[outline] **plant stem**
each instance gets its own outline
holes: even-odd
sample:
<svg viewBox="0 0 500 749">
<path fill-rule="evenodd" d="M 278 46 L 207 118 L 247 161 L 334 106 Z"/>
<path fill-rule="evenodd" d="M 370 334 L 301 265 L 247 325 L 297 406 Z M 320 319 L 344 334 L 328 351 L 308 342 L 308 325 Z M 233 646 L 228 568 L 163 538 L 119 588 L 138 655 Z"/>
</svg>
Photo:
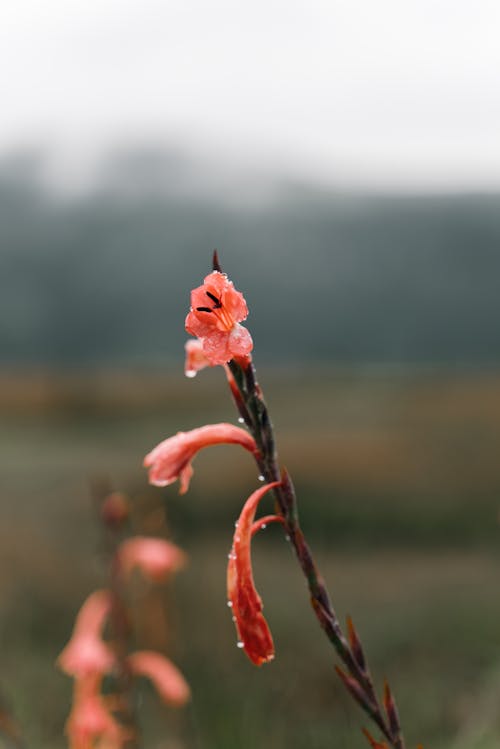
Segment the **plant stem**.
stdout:
<svg viewBox="0 0 500 749">
<path fill-rule="evenodd" d="M 349 640 L 344 635 L 330 598 L 323 578 L 315 562 L 310 548 L 300 526 L 296 494 L 288 471 L 280 469 L 272 424 L 260 387 L 257 382 L 252 362 L 233 360 L 227 365 L 236 385 L 237 391 L 230 385 L 238 409 L 257 444 L 260 456 L 256 459 L 260 473 L 268 483 L 281 481 L 280 485 L 273 490 L 279 512 L 283 518 L 285 532 L 293 547 L 300 566 L 306 578 L 311 598 L 311 605 L 321 626 L 347 669 L 348 675 L 339 670 L 339 676 L 350 693 L 379 729 L 393 749 L 406 749 L 397 712 L 392 696 L 384 701 L 384 707 L 379 701 L 365 659 L 361 644 L 352 627 Z"/>
</svg>

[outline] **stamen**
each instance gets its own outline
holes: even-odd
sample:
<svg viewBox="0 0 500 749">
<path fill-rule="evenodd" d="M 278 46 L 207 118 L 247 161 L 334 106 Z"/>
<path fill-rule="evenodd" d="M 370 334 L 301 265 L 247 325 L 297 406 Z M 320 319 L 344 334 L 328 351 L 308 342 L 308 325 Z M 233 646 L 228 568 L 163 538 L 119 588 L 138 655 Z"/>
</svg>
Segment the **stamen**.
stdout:
<svg viewBox="0 0 500 749">
<path fill-rule="evenodd" d="M 203 312 L 212 313 L 212 309 L 211 309 L 207 307 L 199 306 L 201 307 L 197 307 L 196 310 L 199 311 Z"/>
<path fill-rule="evenodd" d="M 222 304 L 220 300 L 215 295 L 208 291 L 206 291 L 206 295 L 216 304 L 215 308 L 221 308 Z"/>
</svg>

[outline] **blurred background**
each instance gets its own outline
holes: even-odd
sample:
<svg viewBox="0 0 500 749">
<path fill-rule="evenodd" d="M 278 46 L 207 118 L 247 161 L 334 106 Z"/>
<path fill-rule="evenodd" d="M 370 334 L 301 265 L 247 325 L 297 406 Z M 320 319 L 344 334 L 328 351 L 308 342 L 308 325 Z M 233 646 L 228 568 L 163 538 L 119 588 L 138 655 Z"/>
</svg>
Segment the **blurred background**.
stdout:
<svg viewBox="0 0 500 749">
<path fill-rule="evenodd" d="M 231 3 L 226 0 L 72 2 L 21 0 L 0 9 L 0 405 L 1 411 L 0 688 L 32 747 L 61 749 L 71 683 L 53 668 L 83 598 L 107 578 L 89 486 L 97 476 L 147 502 L 164 501 L 169 532 L 191 557 L 167 601 L 170 652 L 193 686 L 193 704 L 181 714 L 164 714 L 147 689 L 142 695 L 147 748 L 156 749 L 290 749 L 365 746 L 358 728 L 365 720 L 337 683 L 333 654 L 310 612 L 302 580 L 276 527 L 255 541 L 256 578 L 278 649 L 272 665 L 254 670 L 238 649 L 225 601 L 225 564 L 235 518 L 257 479 L 248 457 L 229 447 L 199 455 L 190 495 L 179 498 L 176 487 L 148 491 L 141 458 L 155 443 L 178 430 L 235 418 L 221 370 L 203 371 L 194 382 L 183 379 L 184 322 L 190 291 L 210 270 L 212 249 L 249 303 L 255 362 L 274 419 L 281 455 L 297 485 L 304 527 L 323 567 L 339 615 L 352 614 L 367 648 L 379 685 L 387 675 L 395 691 L 409 745 L 451 749 L 492 749 L 499 742 L 500 638 L 499 556 L 500 458 L 500 89 L 498 85 L 500 12 L 497 2 L 362 0 Z"/>
</svg>

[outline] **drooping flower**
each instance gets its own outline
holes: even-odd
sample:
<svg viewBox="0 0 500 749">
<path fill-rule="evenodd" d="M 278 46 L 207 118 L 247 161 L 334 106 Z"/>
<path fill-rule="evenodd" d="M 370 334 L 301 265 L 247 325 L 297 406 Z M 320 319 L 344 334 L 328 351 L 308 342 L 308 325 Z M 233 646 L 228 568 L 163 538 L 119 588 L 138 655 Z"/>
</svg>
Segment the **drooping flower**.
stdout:
<svg viewBox="0 0 500 749">
<path fill-rule="evenodd" d="M 251 539 L 253 534 L 268 522 L 282 519 L 277 516 L 266 517 L 254 523 L 255 512 L 260 501 L 269 490 L 279 485 L 278 481 L 257 489 L 246 501 L 236 525 L 227 571 L 227 593 L 239 639 L 239 645 L 256 666 L 274 659 L 274 646 L 271 633 L 262 612 L 263 604 L 254 584 L 251 561 Z"/>
<path fill-rule="evenodd" d="M 137 536 L 125 540 L 119 547 L 117 553 L 117 560 L 121 573 L 125 576 L 129 575 L 134 567 L 138 567 L 147 578 L 155 582 L 162 582 L 172 573 L 183 567 L 186 562 L 186 556 L 183 551 L 169 541 L 159 538 Z"/>
<path fill-rule="evenodd" d="M 61 653 L 57 661 L 58 665 L 65 673 L 78 679 L 97 674 L 104 674 L 110 672 L 115 664 L 115 656 L 112 650 L 102 639 L 102 631 L 106 620 L 110 612 L 112 603 L 111 594 L 105 590 L 99 590 L 91 594 L 84 603 L 77 617 L 71 639 Z"/>
<path fill-rule="evenodd" d="M 211 365 L 223 365 L 235 357 L 247 357 L 253 347 L 252 339 L 248 330 L 239 324 L 248 317 L 248 309 L 243 295 L 235 289 L 232 282 L 228 280 L 226 275 L 218 271 L 214 271 L 204 279 L 204 284 L 191 291 L 191 308 L 186 318 L 186 330 L 191 334 L 202 340 L 203 352 Z"/>
<path fill-rule="evenodd" d="M 146 677 L 151 680 L 156 690 L 163 701 L 172 706 L 179 707 L 185 704 L 190 699 L 190 690 L 186 681 L 180 672 L 169 659 L 159 653 L 152 651 L 136 651 L 127 658 L 128 667 L 133 674 Z"/>
<path fill-rule="evenodd" d="M 93 675 L 76 682 L 72 709 L 66 724 L 65 731 L 70 743 L 70 749 L 93 749 L 97 744 L 114 749 L 121 749 L 128 734 L 107 709 L 100 693 L 101 676 Z"/>
<path fill-rule="evenodd" d="M 191 461 L 199 450 L 206 447 L 219 444 L 238 444 L 254 454 L 258 453 L 255 441 L 247 431 L 227 423 L 208 425 L 186 432 L 180 432 L 157 445 L 144 459 L 144 466 L 149 468 L 149 483 L 158 486 L 166 486 L 180 478 L 180 494 L 184 494 L 188 489 L 193 470 L 191 466 Z"/>
</svg>

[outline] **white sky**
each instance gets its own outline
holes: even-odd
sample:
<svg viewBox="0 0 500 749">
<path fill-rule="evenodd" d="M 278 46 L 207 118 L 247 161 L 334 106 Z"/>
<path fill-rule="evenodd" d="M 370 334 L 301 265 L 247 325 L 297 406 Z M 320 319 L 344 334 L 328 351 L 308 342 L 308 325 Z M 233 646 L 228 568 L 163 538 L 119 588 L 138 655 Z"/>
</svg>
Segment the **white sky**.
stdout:
<svg viewBox="0 0 500 749">
<path fill-rule="evenodd" d="M 330 183 L 463 189 L 500 188 L 500 0 L 250 0 L 3 0 L 0 6 L 0 153 L 33 143 L 55 144 L 68 169 L 105 147 L 131 140 L 186 144 L 197 153 L 213 154 L 224 163 L 258 164 Z"/>
</svg>

